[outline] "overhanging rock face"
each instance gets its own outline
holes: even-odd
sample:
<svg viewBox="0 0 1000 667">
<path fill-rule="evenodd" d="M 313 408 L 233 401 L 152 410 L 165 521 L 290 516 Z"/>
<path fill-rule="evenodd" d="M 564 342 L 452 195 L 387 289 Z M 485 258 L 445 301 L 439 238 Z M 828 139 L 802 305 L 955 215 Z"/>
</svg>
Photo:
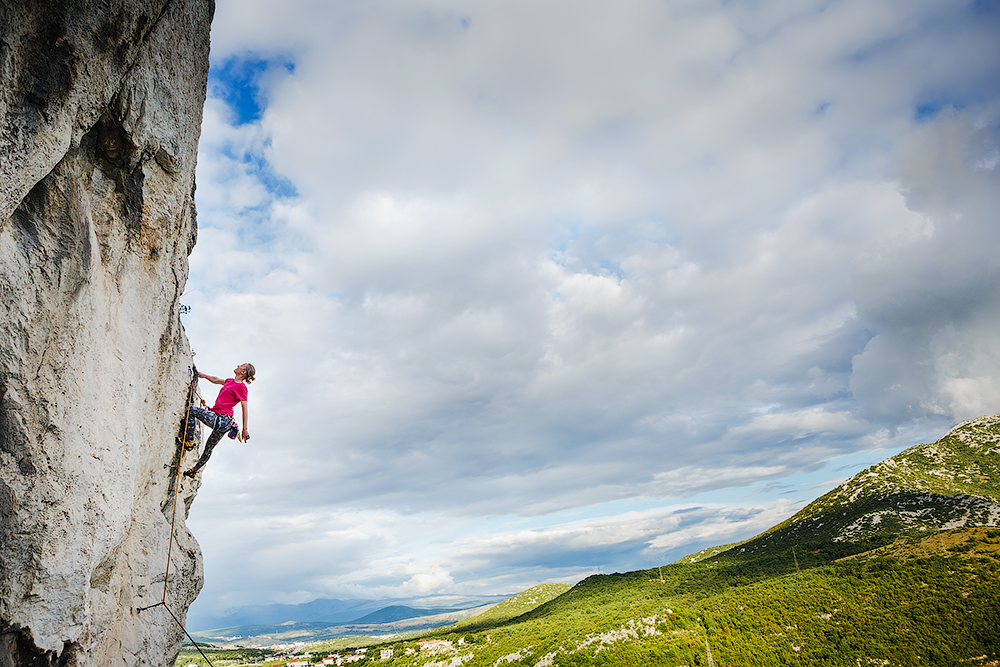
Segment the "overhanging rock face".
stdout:
<svg viewBox="0 0 1000 667">
<path fill-rule="evenodd" d="M 163 600 L 181 622 L 202 585 L 201 552 L 183 522 L 196 488 L 190 480 L 181 480 L 174 549 L 168 550 L 176 475 L 165 467 L 176 455 L 174 439 L 182 414 L 191 357 L 177 312 L 196 232 L 193 196 L 197 146 L 207 76 L 212 0 L 5 0 L 0 6 L 0 665 L 172 665 L 184 633 L 163 606 L 137 613 L 136 609 Z M 165 586 L 168 552 L 170 576 Z"/>
</svg>

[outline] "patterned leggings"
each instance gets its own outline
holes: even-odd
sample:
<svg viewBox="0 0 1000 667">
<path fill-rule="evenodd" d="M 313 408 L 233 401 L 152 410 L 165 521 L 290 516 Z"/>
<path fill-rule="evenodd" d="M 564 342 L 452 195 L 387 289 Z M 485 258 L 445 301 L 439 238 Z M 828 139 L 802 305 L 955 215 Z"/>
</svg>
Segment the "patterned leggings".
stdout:
<svg viewBox="0 0 1000 667">
<path fill-rule="evenodd" d="M 194 420 L 196 418 L 212 430 L 201 456 L 195 465 L 189 472 L 197 472 L 208 462 L 214 448 L 225 434 L 229 431 L 235 420 L 231 416 L 218 414 L 204 408 L 192 406 L 190 408 L 186 433 L 193 433 L 195 425 Z"/>
</svg>

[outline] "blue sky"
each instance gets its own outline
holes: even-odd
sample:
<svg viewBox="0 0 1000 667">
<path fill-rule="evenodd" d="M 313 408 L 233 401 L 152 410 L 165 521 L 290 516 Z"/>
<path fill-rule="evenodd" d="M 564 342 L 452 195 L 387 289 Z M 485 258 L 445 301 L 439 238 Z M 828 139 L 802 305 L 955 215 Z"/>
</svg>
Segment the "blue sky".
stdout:
<svg viewBox="0 0 1000 667">
<path fill-rule="evenodd" d="M 184 300 L 193 310 L 183 318 L 201 370 L 219 375 L 247 360 L 259 369 L 250 398 L 252 441 L 216 449 L 188 523 L 204 548 L 206 587 L 191 611 L 193 626 L 233 606 L 317 599 L 513 593 L 543 581 L 576 581 L 590 573 L 655 566 L 712 544 L 744 539 L 772 525 L 855 472 L 916 442 L 935 440 L 959 420 L 997 412 L 1000 401 L 1000 279 L 997 166 L 1000 162 L 1000 54 L 997 3 L 920 1 L 543 3 L 219 1 L 213 26 L 212 63 L 198 167 L 199 235 Z"/>
</svg>

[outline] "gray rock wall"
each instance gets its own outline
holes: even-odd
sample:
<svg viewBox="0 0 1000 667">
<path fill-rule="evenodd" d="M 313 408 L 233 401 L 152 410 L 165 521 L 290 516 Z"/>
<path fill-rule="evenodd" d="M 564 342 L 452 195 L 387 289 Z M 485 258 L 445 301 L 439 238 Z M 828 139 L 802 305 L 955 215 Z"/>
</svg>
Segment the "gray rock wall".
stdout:
<svg viewBox="0 0 1000 667">
<path fill-rule="evenodd" d="M 178 302 L 187 278 L 187 257 L 195 241 L 194 173 L 207 74 L 212 0 L 37 0 L 4 0 L 0 7 L 0 665 L 172 665 L 184 633 L 163 607 L 137 613 L 136 609 L 162 600 L 176 476 L 163 466 L 175 462 L 174 437 L 182 414 L 191 356 L 179 319 Z M 192 481 L 183 480 L 166 592 L 167 604 L 181 622 L 203 583 L 199 547 L 183 523 L 195 491 Z"/>
</svg>

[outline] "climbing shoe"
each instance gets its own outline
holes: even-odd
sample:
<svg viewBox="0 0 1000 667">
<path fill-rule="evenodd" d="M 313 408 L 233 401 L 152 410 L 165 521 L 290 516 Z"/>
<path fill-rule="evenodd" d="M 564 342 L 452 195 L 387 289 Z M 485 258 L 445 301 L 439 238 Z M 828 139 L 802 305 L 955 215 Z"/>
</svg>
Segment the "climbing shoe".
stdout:
<svg viewBox="0 0 1000 667">
<path fill-rule="evenodd" d="M 190 478 L 194 478 L 196 474 L 196 472 L 193 468 L 183 472 L 183 476 Z"/>
<path fill-rule="evenodd" d="M 182 446 L 185 451 L 192 451 L 195 447 L 195 442 L 192 440 L 184 440 L 179 436 L 174 440 L 178 446 Z"/>
</svg>

